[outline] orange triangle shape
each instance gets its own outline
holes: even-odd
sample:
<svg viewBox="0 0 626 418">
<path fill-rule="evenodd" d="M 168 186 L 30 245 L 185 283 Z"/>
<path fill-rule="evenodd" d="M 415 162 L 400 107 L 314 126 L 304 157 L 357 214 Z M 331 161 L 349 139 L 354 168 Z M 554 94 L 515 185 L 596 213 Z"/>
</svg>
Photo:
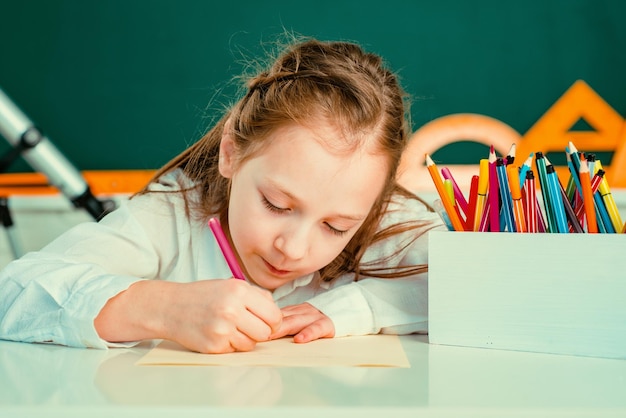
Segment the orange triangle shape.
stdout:
<svg viewBox="0 0 626 418">
<path fill-rule="evenodd" d="M 523 137 L 518 146 L 518 154 L 523 158 L 533 152 L 540 151 L 547 155 L 550 151 L 564 153 L 567 145 L 570 141 L 581 151 L 615 151 L 614 157 L 620 157 L 621 167 L 626 167 L 626 150 L 619 149 L 626 146 L 624 139 L 624 119 L 609 105 L 586 83 L 582 80 L 577 80 L 546 112 L 528 131 Z M 584 131 L 570 130 L 580 119 L 584 119 L 594 130 L 590 131 Z M 565 167 L 557 167 L 563 182 L 570 176 Z M 608 165 L 603 164 L 608 174 L 609 169 Z"/>
</svg>

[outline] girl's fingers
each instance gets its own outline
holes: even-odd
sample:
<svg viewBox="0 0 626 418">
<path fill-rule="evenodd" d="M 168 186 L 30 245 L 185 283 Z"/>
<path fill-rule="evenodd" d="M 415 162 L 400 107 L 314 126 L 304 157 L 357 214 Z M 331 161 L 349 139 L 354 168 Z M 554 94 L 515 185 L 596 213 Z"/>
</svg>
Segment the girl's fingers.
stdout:
<svg viewBox="0 0 626 418">
<path fill-rule="evenodd" d="M 317 339 L 324 338 L 332 338 L 334 335 L 334 326 L 331 320 L 327 318 L 321 319 L 310 324 L 304 328 L 294 336 L 294 342 L 299 343 L 304 343 L 312 341 Z"/>
<path fill-rule="evenodd" d="M 283 318 L 283 314 L 274 301 L 271 295 L 268 291 L 253 286 L 246 300 L 245 305 L 246 309 L 253 315 L 266 324 L 269 329 L 268 336 L 262 340 L 267 340 L 272 332 L 280 328 Z M 252 326 L 257 324 L 248 324 Z M 252 330 L 249 326 L 247 329 Z"/>
</svg>

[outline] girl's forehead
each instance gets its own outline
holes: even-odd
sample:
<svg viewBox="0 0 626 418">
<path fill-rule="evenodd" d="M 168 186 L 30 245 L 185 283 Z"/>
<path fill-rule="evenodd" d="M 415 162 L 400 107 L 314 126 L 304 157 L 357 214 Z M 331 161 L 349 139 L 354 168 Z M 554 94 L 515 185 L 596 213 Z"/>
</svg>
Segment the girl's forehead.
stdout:
<svg viewBox="0 0 626 418">
<path fill-rule="evenodd" d="M 270 146 L 276 142 L 283 142 L 283 147 L 285 142 L 290 141 L 298 141 L 311 140 L 315 141 L 328 152 L 340 156 L 349 156 L 356 153 L 361 153 L 382 154 L 377 146 L 378 141 L 375 136 L 375 131 L 368 131 L 353 132 L 341 127 L 337 124 L 322 118 L 314 118 L 310 121 L 302 124 L 292 123 L 282 125 L 271 131 L 269 135 L 261 141 L 260 145 L 254 152 L 262 152 L 264 148 Z"/>
<path fill-rule="evenodd" d="M 325 135 L 332 135 L 332 132 L 313 130 L 296 125 L 277 130 L 270 138 L 267 145 L 254 157 L 249 160 L 251 170 L 257 171 L 257 175 L 270 179 L 295 193 L 302 193 L 322 199 L 342 193 L 347 194 L 346 198 L 358 198 L 359 194 L 376 197 L 383 187 L 388 168 L 387 159 L 382 154 L 374 154 L 366 150 L 369 146 L 357 147 L 350 152 L 329 147 L 327 142 L 335 140 Z"/>
</svg>

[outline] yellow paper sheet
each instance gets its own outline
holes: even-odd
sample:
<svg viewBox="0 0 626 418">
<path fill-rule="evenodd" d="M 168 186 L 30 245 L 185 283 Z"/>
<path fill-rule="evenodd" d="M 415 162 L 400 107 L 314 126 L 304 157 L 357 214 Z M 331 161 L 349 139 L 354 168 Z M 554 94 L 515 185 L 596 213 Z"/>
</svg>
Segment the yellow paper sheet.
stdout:
<svg viewBox="0 0 626 418">
<path fill-rule="evenodd" d="M 203 354 L 190 351 L 175 342 L 164 341 L 150 351 L 137 362 L 138 365 L 183 365 L 232 366 L 273 366 L 296 367 L 322 367 L 333 366 L 356 367 L 411 367 L 409 363 L 399 338 L 392 335 L 368 335 L 326 339 L 322 339 L 302 344 L 293 343 L 292 338 L 285 338 L 277 340 L 259 343 L 253 351 L 222 354 Z"/>
</svg>

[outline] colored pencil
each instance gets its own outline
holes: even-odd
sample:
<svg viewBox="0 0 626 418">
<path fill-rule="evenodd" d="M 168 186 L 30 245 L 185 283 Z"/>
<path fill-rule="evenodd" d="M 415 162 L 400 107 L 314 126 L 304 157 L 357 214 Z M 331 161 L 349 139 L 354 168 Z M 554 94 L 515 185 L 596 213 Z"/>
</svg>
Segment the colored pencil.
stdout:
<svg viewBox="0 0 626 418">
<path fill-rule="evenodd" d="M 440 198 L 441 199 L 445 210 L 455 231 L 464 231 L 464 227 L 455 210 L 445 190 L 443 181 L 439 174 L 437 167 L 430 156 L 426 153 L 426 165 Z"/>
<path fill-rule="evenodd" d="M 500 196 L 498 178 L 496 166 L 496 156 L 493 144 L 490 148 L 489 159 L 488 157 L 489 165 L 489 191 L 488 196 L 490 208 L 489 213 L 489 227 L 491 232 L 500 232 L 500 219 L 499 214 L 500 200 Z"/>
<path fill-rule="evenodd" d="M 504 160 L 504 165 L 514 164 L 512 163 L 515 161 L 516 151 L 516 145 L 517 144 L 513 143 L 510 148 Z"/>
</svg>

